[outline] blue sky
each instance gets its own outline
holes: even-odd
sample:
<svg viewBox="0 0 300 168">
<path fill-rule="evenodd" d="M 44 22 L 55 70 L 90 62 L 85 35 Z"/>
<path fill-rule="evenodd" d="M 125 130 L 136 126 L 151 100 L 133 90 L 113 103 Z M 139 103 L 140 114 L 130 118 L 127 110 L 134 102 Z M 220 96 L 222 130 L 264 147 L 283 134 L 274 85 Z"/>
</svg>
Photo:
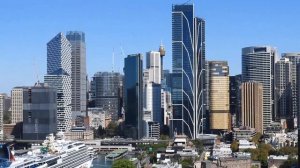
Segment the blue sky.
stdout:
<svg viewBox="0 0 300 168">
<path fill-rule="evenodd" d="M 177 0 L 126 0 L 88 0 L 51 0 L 47 1 L 33 0 L 22 1 L 18 0 L 1 0 L 0 5 L 0 73 L 0 92 L 9 93 L 14 86 L 33 85 L 39 79 L 43 82 L 43 77 L 46 73 L 46 43 L 59 32 L 65 32 L 71 30 L 77 30 L 86 32 L 87 54 L 87 71 L 90 78 L 96 71 L 112 71 L 112 54 L 114 49 L 115 57 L 115 70 L 122 72 L 124 57 L 121 53 L 121 46 L 126 54 L 130 54 L 139 52 L 144 53 L 150 50 L 157 50 L 161 40 L 165 45 L 167 52 L 164 63 L 166 68 L 171 69 L 171 4 L 180 4 L 186 2 Z M 230 75 L 241 73 L 241 48 L 254 45 L 271 45 L 277 47 L 279 52 L 300 52 L 300 23 L 299 0 L 290 0 L 286 1 L 278 0 L 200 0 L 194 1 L 196 14 L 206 20 L 206 42 L 207 50 L 206 54 L 208 60 L 228 60 L 230 67 Z"/>
</svg>

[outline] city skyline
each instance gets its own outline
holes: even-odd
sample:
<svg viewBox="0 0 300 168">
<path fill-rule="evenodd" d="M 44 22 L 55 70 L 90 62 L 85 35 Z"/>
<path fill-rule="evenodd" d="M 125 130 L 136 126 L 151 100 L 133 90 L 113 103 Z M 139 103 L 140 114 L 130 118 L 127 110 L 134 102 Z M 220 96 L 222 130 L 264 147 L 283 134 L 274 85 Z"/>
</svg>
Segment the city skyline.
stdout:
<svg viewBox="0 0 300 168">
<path fill-rule="evenodd" d="M 0 79 L 1 83 L 0 92 L 9 93 L 14 86 L 31 86 L 38 80 L 42 80 L 46 72 L 46 42 L 58 32 L 76 30 L 85 32 L 87 41 L 87 72 L 90 79 L 96 71 L 112 71 L 112 54 L 115 53 L 115 70 L 122 73 L 123 58 L 129 54 L 139 52 L 144 54 L 150 50 L 157 50 L 161 40 L 166 48 L 166 53 L 164 69 L 171 69 L 171 13 L 172 4 L 181 4 L 185 2 L 175 0 L 171 2 L 152 1 L 140 3 L 113 2 L 68 3 L 70 1 L 59 2 L 60 6 L 56 5 L 58 1 L 25 3 L 14 1 L 0 3 L 0 22 L 6 23 L 0 29 L 3 33 L 2 40 L 6 42 L 0 45 L 2 62 L 1 71 L 5 72 L 9 69 L 10 73 L 2 75 Z M 269 45 L 277 47 L 279 53 L 290 52 L 297 52 L 299 44 L 297 40 L 300 25 L 293 22 L 298 14 L 296 8 L 300 3 L 296 1 L 289 1 L 289 3 L 277 3 L 259 2 L 259 7 L 255 1 L 243 2 L 233 1 L 213 3 L 217 1 L 203 2 L 195 2 L 196 15 L 205 18 L 207 28 L 207 60 L 228 60 L 232 76 L 241 72 L 241 48 L 253 45 Z M 72 18 L 69 17 L 80 9 L 84 11 Z M 121 16 L 111 21 L 106 18 Z M 124 3 L 128 4 L 128 8 L 121 8 Z M 284 12 L 277 12 L 284 8 L 289 9 Z M 281 24 L 277 26 L 276 21 L 281 19 Z M 153 12 L 153 8 L 157 8 L 159 12 Z M 26 66 L 21 72 L 19 67 Z M 61 13 L 55 11 L 61 11 L 62 9 L 66 12 Z M 135 11 L 143 11 L 137 15 Z M 107 7 L 100 10 L 102 5 Z M 255 6 L 256 12 L 251 11 Z M 227 29 L 219 29 L 220 26 Z M 18 49 L 14 49 L 17 43 Z M 125 50 L 124 56 L 121 50 Z M 265 8 L 266 4 L 270 8 Z M 147 21 L 142 19 L 147 17 Z M 129 23 L 127 18 L 131 18 Z M 292 24 L 294 26 L 285 26 Z M 264 18 L 268 18 L 267 22 Z"/>
</svg>

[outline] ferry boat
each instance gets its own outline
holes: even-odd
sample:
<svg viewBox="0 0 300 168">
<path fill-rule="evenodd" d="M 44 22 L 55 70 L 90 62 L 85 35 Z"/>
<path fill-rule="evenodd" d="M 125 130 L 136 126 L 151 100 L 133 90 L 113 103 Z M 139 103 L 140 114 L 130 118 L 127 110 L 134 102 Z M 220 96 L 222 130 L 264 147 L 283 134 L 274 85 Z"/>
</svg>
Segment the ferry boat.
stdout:
<svg viewBox="0 0 300 168">
<path fill-rule="evenodd" d="M 128 151 L 127 149 L 119 149 L 117 150 L 116 150 L 112 152 L 105 156 L 105 160 L 111 160 L 111 161 L 119 159 L 126 155 Z"/>
<path fill-rule="evenodd" d="M 56 140 L 53 134 L 47 136 L 42 145 L 32 146 L 31 150 L 24 152 L 15 152 L 10 145 L 6 144 L 0 146 L 0 168 L 4 167 L 15 168 L 76 168 L 89 168 L 91 167 L 94 156 L 93 148 L 87 147 L 84 143 L 65 140 L 62 133 L 57 133 L 57 137 Z"/>
</svg>

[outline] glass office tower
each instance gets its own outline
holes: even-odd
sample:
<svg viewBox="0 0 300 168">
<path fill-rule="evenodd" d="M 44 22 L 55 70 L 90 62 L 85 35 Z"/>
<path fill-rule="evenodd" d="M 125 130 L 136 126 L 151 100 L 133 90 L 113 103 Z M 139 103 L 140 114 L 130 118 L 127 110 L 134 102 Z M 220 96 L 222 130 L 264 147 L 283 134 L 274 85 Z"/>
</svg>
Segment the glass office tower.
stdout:
<svg viewBox="0 0 300 168">
<path fill-rule="evenodd" d="M 263 86 L 263 129 L 265 130 L 267 126 L 271 123 L 275 114 L 274 93 L 275 86 L 274 83 L 274 70 L 275 64 L 274 60 L 277 53 L 276 49 L 270 46 L 255 46 L 253 47 L 247 47 L 242 49 L 242 81 L 245 82 L 253 82 L 253 81 L 261 83 Z"/>
<path fill-rule="evenodd" d="M 140 139 L 144 136 L 143 131 L 143 72 L 142 55 L 140 54 L 135 54 L 131 55 L 128 55 L 125 59 L 124 64 L 125 62 L 124 69 L 124 88 L 125 122 L 126 130 L 125 134 L 129 137 L 136 139 Z"/>
<path fill-rule="evenodd" d="M 205 52 L 205 21 L 202 19 L 194 17 L 194 6 L 190 4 L 186 4 L 184 5 L 173 5 L 172 14 L 172 66 L 173 70 L 172 83 L 172 92 L 173 110 L 174 116 L 173 120 L 174 126 L 174 131 L 178 134 L 184 134 L 192 138 L 196 138 L 199 133 L 203 131 L 203 120 L 205 116 L 204 97 L 203 91 L 204 91 Z"/>
</svg>

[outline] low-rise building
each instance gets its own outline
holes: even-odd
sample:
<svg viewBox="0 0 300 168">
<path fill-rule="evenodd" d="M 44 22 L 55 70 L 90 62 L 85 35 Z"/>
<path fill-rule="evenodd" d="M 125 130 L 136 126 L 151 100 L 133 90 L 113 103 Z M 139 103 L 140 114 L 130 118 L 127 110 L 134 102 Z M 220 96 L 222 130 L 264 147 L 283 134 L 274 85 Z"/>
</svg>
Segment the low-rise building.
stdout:
<svg viewBox="0 0 300 168">
<path fill-rule="evenodd" d="M 256 149 L 256 146 L 254 142 L 251 142 L 247 140 L 239 140 L 239 151 L 241 151 L 247 149 Z"/>
<path fill-rule="evenodd" d="M 260 164 L 256 164 L 258 163 L 252 161 L 251 158 L 246 158 L 242 157 L 238 158 L 232 157 L 227 157 L 225 158 L 220 158 L 215 161 L 208 160 L 204 161 L 201 162 L 201 168 L 219 168 L 223 167 L 230 168 L 250 168 L 255 165 L 258 168 L 260 168 Z"/>
<path fill-rule="evenodd" d="M 294 132 L 282 133 L 277 133 L 271 134 L 270 133 L 269 138 L 265 138 L 265 143 L 271 144 L 274 147 L 278 149 L 284 147 L 288 146 L 295 147 L 298 145 L 298 132 L 296 129 Z"/>
<path fill-rule="evenodd" d="M 284 162 L 288 160 L 288 155 L 274 156 L 276 155 L 272 155 L 268 156 L 268 167 L 275 167 L 279 168 L 280 166 L 284 164 Z"/>
<path fill-rule="evenodd" d="M 215 144 L 213 148 L 212 156 L 215 160 L 216 159 L 224 157 L 231 157 L 232 153 L 232 151 L 230 147 L 230 144 L 221 143 L 219 144 Z"/>
<path fill-rule="evenodd" d="M 146 121 L 146 134 L 147 138 L 152 138 L 159 139 L 160 137 L 160 124 L 157 122 L 152 121 L 148 121 L 147 123 Z"/>
<path fill-rule="evenodd" d="M 64 135 L 67 140 L 93 140 L 94 138 L 94 134 L 93 130 L 87 130 L 83 127 L 84 128 L 79 127 L 81 128 L 74 128 L 74 127 L 69 131 L 64 133 Z"/>
<path fill-rule="evenodd" d="M 256 132 L 254 128 L 246 127 L 247 126 L 243 126 L 238 128 L 233 128 L 233 140 L 244 140 L 242 139 L 249 140 L 253 140 L 251 139 L 255 136 Z"/>
</svg>

